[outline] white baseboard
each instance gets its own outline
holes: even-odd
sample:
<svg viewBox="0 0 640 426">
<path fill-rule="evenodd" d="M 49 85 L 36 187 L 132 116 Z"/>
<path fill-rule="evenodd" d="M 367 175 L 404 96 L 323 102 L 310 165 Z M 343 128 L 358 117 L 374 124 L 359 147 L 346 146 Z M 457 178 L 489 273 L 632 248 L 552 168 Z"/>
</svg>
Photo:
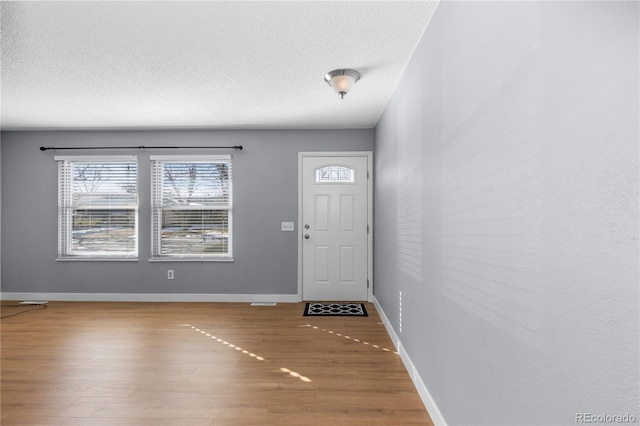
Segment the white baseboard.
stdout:
<svg viewBox="0 0 640 426">
<path fill-rule="evenodd" d="M 262 302 L 295 303 L 300 302 L 301 298 L 296 294 L 163 294 L 141 293 L 34 293 L 2 292 L 0 295 L 0 300 L 37 300 L 60 301 L 106 302 L 239 302 L 241 303 Z"/>
<path fill-rule="evenodd" d="M 397 351 L 415 386 L 418 393 L 434 424 L 438 426 L 448 426 L 429 391 L 423 381 L 413 362 L 403 346 L 399 337 L 393 328 L 378 301 L 374 295 L 373 302 L 378 313 Z"/>
</svg>

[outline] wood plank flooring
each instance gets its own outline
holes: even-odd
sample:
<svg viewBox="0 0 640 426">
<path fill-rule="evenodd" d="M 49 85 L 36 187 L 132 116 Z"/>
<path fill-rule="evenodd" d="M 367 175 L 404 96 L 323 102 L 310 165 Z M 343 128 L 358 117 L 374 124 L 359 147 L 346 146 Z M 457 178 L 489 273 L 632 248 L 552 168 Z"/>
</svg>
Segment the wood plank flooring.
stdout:
<svg viewBox="0 0 640 426">
<path fill-rule="evenodd" d="M 370 317 L 302 317 L 304 304 L 279 304 L 275 307 L 251 306 L 247 303 L 106 303 L 50 302 L 47 309 L 1 319 L 1 425 L 382 425 L 432 425 L 431 421 L 372 304 L 366 305 Z M 2 308 L 3 316 L 26 308 Z"/>
</svg>

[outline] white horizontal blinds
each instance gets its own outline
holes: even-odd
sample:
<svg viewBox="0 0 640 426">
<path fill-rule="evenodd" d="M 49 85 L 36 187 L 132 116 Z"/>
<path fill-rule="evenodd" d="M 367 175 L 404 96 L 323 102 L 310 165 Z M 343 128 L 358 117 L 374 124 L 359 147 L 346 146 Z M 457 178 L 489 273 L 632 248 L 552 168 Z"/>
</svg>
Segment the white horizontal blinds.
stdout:
<svg viewBox="0 0 640 426">
<path fill-rule="evenodd" d="M 72 166 L 70 161 L 59 161 L 58 166 L 58 257 L 65 257 L 71 254 L 72 238 L 73 227 L 72 226 L 73 211 L 72 200 Z"/>
<path fill-rule="evenodd" d="M 231 258 L 231 156 L 221 156 L 168 158 L 164 157 L 152 157 L 153 165 L 153 208 L 152 219 L 153 225 L 152 246 L 154 257 L 209 258 L 220 257 Z"/>
<path fill-rule="evenodd" d="M 137 161 L 127 157 L 106 160 L 101 158 L 91 159 L 84 158 L 76 160 L 68 159 L 60 160 L 59 193 L 59 256 L 64 257 L 137 257 L 137 210 L 138 204 Z"/>
</svg>

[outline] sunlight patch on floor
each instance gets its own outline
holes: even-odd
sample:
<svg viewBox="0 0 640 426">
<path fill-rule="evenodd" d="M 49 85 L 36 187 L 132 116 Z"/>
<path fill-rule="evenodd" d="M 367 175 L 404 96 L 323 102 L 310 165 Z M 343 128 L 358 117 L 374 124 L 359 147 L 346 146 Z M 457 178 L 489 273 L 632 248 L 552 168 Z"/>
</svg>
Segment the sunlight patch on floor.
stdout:
<svg viewBox="0 0 640 426">
<path fill-rule="evenodd" d="M 380 350 L 398 355 L 399 352 L 388 349 L 389 348 L 378 346 L 380 345 L 370 343 L 347 335 L 323 328 L 317 327 L 310 324 L 306 324 L 306 327 L 316 330 L 324 332 L 330 334 L 355 342 L 360 343 L 364 345 L 372 347 L 376 349 L 380 349 Z"/>
<path fill-rule="evenodd" d="M 190 324 L 181 324 L 178 326 L 188 327 L 194 331 L 198 332 L 203 335 L 217 342 L 230 348 L 237 351 L 249 356 L 259 361 L 268 361 L 263 357 L 240 347 L 225 340 L 206 331 L 196 327 Z M 302 381 L 308 383 L 312 382 L 311 379 L 287 368 L 284 367 L 279 370 L 291 377 L 297 378 Z"/>
</svg>

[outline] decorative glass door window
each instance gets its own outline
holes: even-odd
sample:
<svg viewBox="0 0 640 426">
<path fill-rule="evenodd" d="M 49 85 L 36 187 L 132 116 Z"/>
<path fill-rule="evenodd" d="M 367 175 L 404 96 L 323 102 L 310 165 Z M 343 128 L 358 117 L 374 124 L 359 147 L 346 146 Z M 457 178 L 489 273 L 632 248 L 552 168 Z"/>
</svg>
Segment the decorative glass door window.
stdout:
<svg viewBox="0 0 640 426">
<path fill-rule="evenodd" d="M 353 169 L 337 165 L 331 165 L 316 169 L 315 174 L 316 172 L 316 183 L 353 183 L 355 174 Z"/>
</svg>

